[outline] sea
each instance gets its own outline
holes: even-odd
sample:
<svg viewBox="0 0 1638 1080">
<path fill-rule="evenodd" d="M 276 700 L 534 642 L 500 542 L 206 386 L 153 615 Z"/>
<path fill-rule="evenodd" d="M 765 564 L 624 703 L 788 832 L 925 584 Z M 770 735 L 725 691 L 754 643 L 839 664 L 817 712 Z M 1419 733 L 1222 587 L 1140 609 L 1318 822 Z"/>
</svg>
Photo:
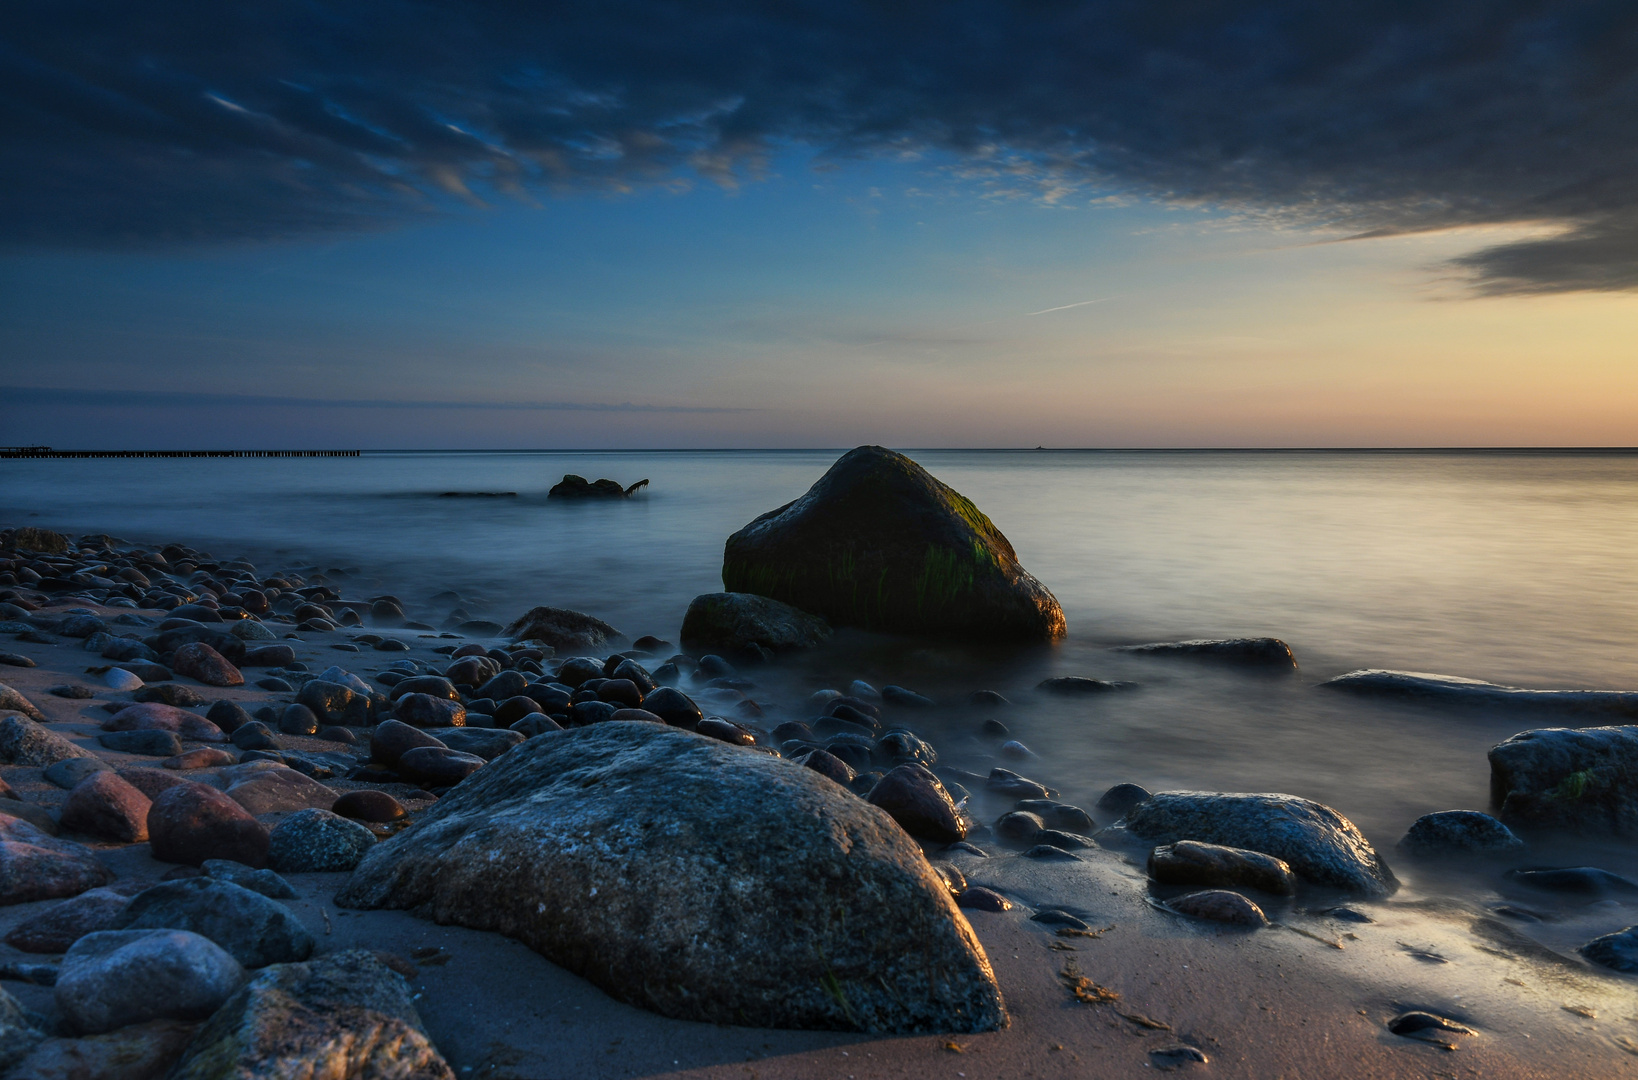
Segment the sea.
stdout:
<svg viewBox="0 0 1638 1080">
<path fill-rule="evenodd" d="M 1068 639 L 1054 646 L 970 646 L 844 631 L 832 648 L 750 672 L 771 719 L 804 717 L 812 690 L 857 680 L 910 687 L 939 703 L 904 719 L 939 749 L 941 764 L 981 774 L 997 763 L 1045 782 L 1086 807 L 1119 781 L 1153 789 L 1284 792 L 1320 800 L 1345 813 L 1386 853 L 1419 814 L 1489 806 L 1488 748 L 1523 729 L 1601 722 L 1536 713 L 1357 697 L 1320 685 L 1347 671 L 1382 667 L 1551 689 L 1638 689 L 1638 455 L 1614 452 L 1460 451 L 1281 451 L 904 450 L 936 476 L 973 500 L 1011 540 L 1023 565 L 1054 592 L 1067 615 Z M 690 598 L 719 589 L 724 540 L 748 521 L 803 494 L 842 451 L 370 452 L 350 458 L 0 460 L 0 525 L 27 524 L 156 544 L 179 540 L 223 558 L 246 556 L 264 570 L 296 566 L 324 572 L 345 596 L 399 595 L 411 615 L 439 625 L 455 604 L 431 598 L 452 589 L 472 615 L 504 623 L 538 603 L 589 611 L 626 632 L 675 640 Z M 1284 675 L 1110 651 L 1121 644 L 1239 636 L 1278 636 L 1294 649 L 1299 669 Z M 567 502 L 546 497 L 565 473 L 649 484 L 628 500 Z M 1059 674 L 1126 682 L 1128 689 L 1087 698 L 1053 698 L 1034 687 Z M 1035 755 L 1003 760 L 978 726 L 993 714 Z M 966 702 L 974 689 L 999 690 L 1012 704 L 987 714 Z M 1564 852 L 1635 871 L 1627 851 Z"/>
</svg>

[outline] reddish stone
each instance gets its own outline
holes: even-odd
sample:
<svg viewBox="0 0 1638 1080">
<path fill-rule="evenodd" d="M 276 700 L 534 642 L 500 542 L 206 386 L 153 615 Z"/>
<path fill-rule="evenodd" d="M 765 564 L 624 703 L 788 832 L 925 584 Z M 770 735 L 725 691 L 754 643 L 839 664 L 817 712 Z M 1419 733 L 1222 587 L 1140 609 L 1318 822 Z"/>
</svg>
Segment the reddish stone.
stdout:
<svg viewBox="0 0 1638 1080">
<path fill-rule="evenodd" d="M 366 822 L 383 823 L 401 819 L 408 812 L 396 799 L 386 792 L 372 789 L 347 791 L 331 807 L 332 812 L 343 817 Z"/>
<path fill-rule="evenodd" d="M 183 783 L 163 793 L 154 802 L 147 818 L 153 856 L 162 861 L 198 866 L 208 859 L 228 859 L 256 868 L 267 866 L 269 831 L 237 802 L 221 791 L 201 784 Z"/>
<path fill-rule="evenodd" d="M 199 747 L 176 756 L 168 758 L 161 762 L 163 768 L 175 770 L 188 770 L 209 767 L 235 764 L 237 760 L 234 754 L 224 749 L 213 747 Z"/>
<path fill-rule="evenodd" d="M 185 779 L 163 769 L 143 766 L 130 766 L 117 770 L 118 775 L 140 791 L 151 800 L 174 787 L 187 783 Z"/>
<path fill-rule="evenodd" d="M 1209 890 L 1189 894 L 1172 900 L 1167 904 L 1172 910 L 1189 917 L 1248 927 L 1261 927 L 1267 925 L 1267 919 L 1260 907 L 1242 894 L 1229 890 Z"/>
<path fill-rule="evenodd" d="M 211 686 L 226 687 L 243 685 L 244 679 L 240 671 L 216 650 L 202 642 L 192 642 L 179 647 L 175 652 L 171 666 L 175 672 Z"/>
<path fill-rule="evenodd" d="M 123 843 L 136 843 L 148 839 L 147 818 L 151 803 L 149 797 L 110 769 L 88 774 L 72 789 L 61 811 L 60 824 L 65 829 Z"/>
<path fill-rule="evenodd" d="M 143 703 L 130 706 L 116 713 L 102 725 L 104 731 L 158 730 L 175 732 L 183 738 L 206 742 L 225 742 L 227 737 L 216 724 L 192 712 L 159 703 Z"/>
<path fill-rule="evenodd" d="M 89 889 L 108 884 L 116 878 L 114 872 L 96 860 L 90 850 L 78 844 L 54 838 L 24 820 L 0 815 L 0 906 L 39 900 L 75 896 Z"/>
</svg>

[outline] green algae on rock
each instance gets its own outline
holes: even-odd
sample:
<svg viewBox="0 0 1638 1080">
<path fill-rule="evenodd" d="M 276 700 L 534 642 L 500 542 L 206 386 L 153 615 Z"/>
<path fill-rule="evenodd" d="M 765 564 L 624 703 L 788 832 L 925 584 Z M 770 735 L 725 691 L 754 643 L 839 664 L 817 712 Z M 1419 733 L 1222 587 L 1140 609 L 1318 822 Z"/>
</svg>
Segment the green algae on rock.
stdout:
<svg viewBox="0 0 1638 1080">
<path fill-rule="evenodd" d="M 1021 567 L 1009 541 L 977 507 L 906 456 L 878 446 L 862 446 L 847 453 L 802 497 L 759 517 L 728 538 L 722 578 L 729 592 L 754 593 L 785 602 L 837 624 L 876 630 L 982 640 L 1055 640 L 1067 632 L 1062 609 L 1048 589 Z"/>
</svg>

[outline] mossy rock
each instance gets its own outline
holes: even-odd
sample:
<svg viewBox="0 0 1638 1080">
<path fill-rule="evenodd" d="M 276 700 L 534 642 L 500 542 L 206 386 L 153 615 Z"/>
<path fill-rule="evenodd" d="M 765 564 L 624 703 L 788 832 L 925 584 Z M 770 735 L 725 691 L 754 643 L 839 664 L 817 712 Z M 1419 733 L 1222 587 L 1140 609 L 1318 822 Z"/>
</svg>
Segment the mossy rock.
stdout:
<svg viewBox="0 0 1638 1080">
<path fill-rule="evenodd" d="M 728 538 L 722 579 L 729 592 L 753 593 L 785 602 L 836 624 L 890 632 L 985 640 L 1049 641 L 1062 637 L 1066 630 L 1062 609 L 1048 589 L 1020 566 L 1010 542 L 976 506 L 907 457 L 879 446 L 862 446 L 847 453 L 801 498 L 759 517 Z"/>
</svg>

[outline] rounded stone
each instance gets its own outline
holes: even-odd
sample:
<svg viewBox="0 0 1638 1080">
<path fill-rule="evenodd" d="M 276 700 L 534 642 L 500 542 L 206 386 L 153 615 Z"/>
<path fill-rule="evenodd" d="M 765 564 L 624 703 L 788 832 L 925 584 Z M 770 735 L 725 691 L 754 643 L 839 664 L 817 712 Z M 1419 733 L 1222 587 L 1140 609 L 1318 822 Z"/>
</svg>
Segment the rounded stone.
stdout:
<svg viewBox="0 0 1638 1080">
<path fill-rule="evenodd" d="M 394 767 L 404 753 L 418 747 L 442 747 L 446 745 L 431 734 L 396 720 L 386 720 L 372 730 L 370 738 L 370 761 Z"/>
<path fill-rule="evenodd" d="M 1242 894 L 1229 890 L 1204 890 L 1173 899 L 1167 905 L 1174 911 L 1188 917 L 1247 927 L 1261 927 L 1267 925 L 1267 919 L 1260 907 Z"/>
<path fill-rule="evenodd" d="M 374 823 L 386 823 L 402 819 L 407 812 L 401 803 L 387 792 L 373 789 L 364 789 L 346 792 L 338 798 L 332 808 L 332 812 L 345 818 Z"/>
<path fill-rule="evenodd" d="M 148 816 L 151 805 L 150 799 L 112 770 L 94 772 L 82 779 L 71 791 L 61 810 L 60 821 L 62 828 L 122 843 L 138 843 L 148 839 Z"/>
<path fill-rule="evenodd" d="M 161 861 L 198 866 L 208 859 L 229 859 L 256 868 L 267 866 L 268 830 L 237 802 L 222 791 L 201 784 L 185 782 L 161 793 L 153 802 L 148 814 L 147 823 L 153 857 Z"/>
<path fill-rule="evenodd" d="M 457 784 L 488 763 L 481 757 L 452 750 L 444 746 L 420 746 L 408 750 L 401 755 L 396 766 L 398 772 L 409 781 L 430 787 L 442 787 Z"/>
<path fill-rule="evenodd" d="M 911 836 L 941 843 L 953 843 L 965 838 L 966 828 L 948 793 L 935 775 L 923 766 L 912 763 L 899 766 L 886 773 L 871 791 L 866 801 L 887 811 Z"/>
<path fill-rule="evenodd" d="M 294 812 L 273 828 L 270 835 L 268 855 L 272 870 L 288 873 L 349 871 L 355 868 L 375 842 L 374 833 L 356 822 L 330 811 L 310 808 Z"/>
<path fill-rule="evenodd" d="M 66 953 L 54 990 L 57 1008 L 73 1030 L 86 1034 L 97 1034 L 156 1019 L 202 1020 L 212 1014 L 237 990 L 244 977 L 244 969 L 227 951 L 203 936 L 183 930 L 160 928 L 140 930 L 103 930 L 80 937 Z"/>
<path fill-rule="evenodd" d="M 1411 856 L 1430 857 L 1454 855 L 1491 855 L 1516 853 L 1526 846 L 1505 824 L 1489 815 L 1474 811 L 1455 810 L 1428 814 L 1417 819 L 1396 846 Z"/>
</svg>

